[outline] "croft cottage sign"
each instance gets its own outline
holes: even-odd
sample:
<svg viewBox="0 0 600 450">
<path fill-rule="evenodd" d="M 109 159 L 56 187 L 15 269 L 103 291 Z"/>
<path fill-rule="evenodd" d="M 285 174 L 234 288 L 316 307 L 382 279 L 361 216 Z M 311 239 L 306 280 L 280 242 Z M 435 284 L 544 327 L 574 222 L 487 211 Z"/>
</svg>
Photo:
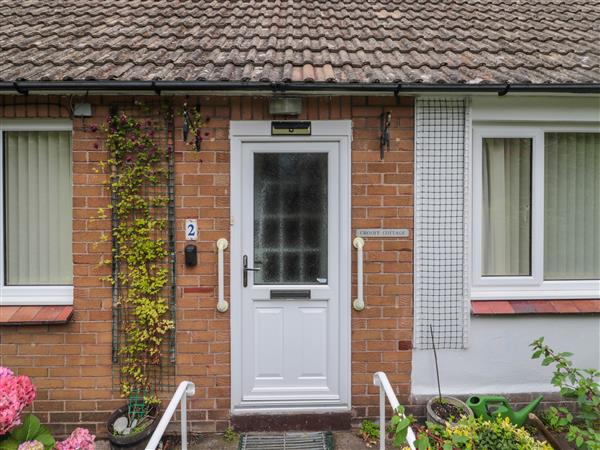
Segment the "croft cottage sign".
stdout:
<svg viewBox="0 0 600 450">
<path fill-rule="evenodd" d="M 379 238 L 398 237 L 405 238 L 409 237 L 409 229 L 357 229 L 356 236 L 366 238 Z"/>
</svg>

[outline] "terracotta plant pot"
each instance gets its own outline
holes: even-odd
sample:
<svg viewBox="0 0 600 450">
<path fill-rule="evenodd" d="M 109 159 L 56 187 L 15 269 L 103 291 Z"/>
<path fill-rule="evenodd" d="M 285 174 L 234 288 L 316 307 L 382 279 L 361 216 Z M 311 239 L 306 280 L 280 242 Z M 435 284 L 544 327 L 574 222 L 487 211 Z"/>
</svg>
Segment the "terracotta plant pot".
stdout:
<svg viewBox="0 0 600 450">
<path fill-rule="evenodd" d="M 120 417 L 126 415 L 128 409 L 128 405 L 124 405 L 113 412 L 110 416 L 107 422 L 108 438 L 109 441 L 113 450 L 144 450 L 159 422 L 161 417 L 160 413 L 161 409 L 160 404 L 155 407 L 153 413 L 156 417 L 151 424 L 139 433 L 127 435 L 113 435 L 113 423 Z"/>
<path fill-rule="evenodd" d="M 439 397 L 433 397 L 428 401 L 426 406 L 427 416 L 427 420 L 431 422 L 446 426 L 446 425 L 452 427 L 454 424 L 445 420 L 437 415 L 433 409 L 432 405 L 435 403 L 439 403 Z M 469 417 L 474 417 L 473 411 L 462 401 L 453 397 L 445 396 L 441 399 L 447 403 L 454 406 L 463 411 L 463 415 Z"/>
</svg>

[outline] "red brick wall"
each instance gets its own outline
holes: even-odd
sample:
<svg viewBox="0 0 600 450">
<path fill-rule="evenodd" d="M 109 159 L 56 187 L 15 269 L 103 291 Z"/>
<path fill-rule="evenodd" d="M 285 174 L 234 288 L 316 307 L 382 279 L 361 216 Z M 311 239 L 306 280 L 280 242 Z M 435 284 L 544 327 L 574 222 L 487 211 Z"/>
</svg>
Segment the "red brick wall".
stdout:
<svg viewBox="0 0 600 450">
<path fill-rule="evenodd" d="M 410 390 L 412 320 L 413 136 L 413 103 L 411 98 L 371 97 L 315 97 L 305 99 L 301 120 L 353 119 L 352 165 L 352 228 L 407 228 L 412 231 L 409 239 L 367 239 L 365 250 L 365 310 L 352 314 L 352 403 L 356 417 L 377 416 L 377 391 L 372 385 L 372 372 L 384 370 L 405 403 Z M 72 321 L 67 325 L 0 327 L 0 364 L 31 376 L 39 389 L 33 410 L 59 434 L 65 434 L 77 425 L 85 425 L 100 435 L 105 433 L 103 422 L 110 411 L 122 402 L 112 387 L 111 356 L 111 291 L 99 278 L 108 270 L 97 266 L 100 259 L 109 257 L 110 245 L 99 243 L 101 233 L 109 231 L 109 222 L 93 220 L 98 208 L 109 203 L 102 177 L 93 170 L 98 162 L 106 158 L 106 153 L 96 147 L 98 135 L 89 131 L 89 125 L 100 122 L 107 116 L 109 103 L 131 101 L 122 97 L 86 98 L 93 104 L 94 118 L 74 119 L 73 152 L 74 207 L 73 230 L 75 313 Z M 199 97 L 202 115 L 209 120 L 203 130 L 202 152 L 197 153 L 181 140 L 182 115 L 176 115 L 176 160 L 177 252 L 177 379 L 191 379 L 197 387 L 190 414 L 195 431 L 223 431 L 228 425 L 230 403 L 229 350 L 229 315 L 216 312 L 216 240 L 221 237 L 229 238 L 229 120 L 270 120 L 266 99 L 249 97 Z M 0 118 L 27 117 L 33 118 L 68 117 L 66 98 L 50 97 L 0 97 Z M 184 218 L 197 218 L 199 229 L 199 264 L 194 268 L 186 268 L 181 257 L 184 245 L 183 222 Z M 383 110 L 392 112 L 391 144 L 383 162 L 379 160 L 379 115 Z M 353 297 L 356 279 L 353 275 Z"/>
</svg>

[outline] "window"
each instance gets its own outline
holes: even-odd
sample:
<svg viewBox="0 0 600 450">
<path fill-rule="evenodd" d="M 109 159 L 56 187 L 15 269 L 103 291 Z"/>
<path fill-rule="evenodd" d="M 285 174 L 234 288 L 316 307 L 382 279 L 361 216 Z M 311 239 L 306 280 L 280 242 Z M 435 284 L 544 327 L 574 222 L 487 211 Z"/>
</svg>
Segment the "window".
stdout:
<svg viewBox="0 0 600 450">
<path fill-rule="evenodd" d="M 71 137 L 70 124 L 43 124 L 35 128 L 24 121 L 16 124 L 4 126 L 1 132 L 0 149 L 0 190 L 1 210 L 0 240 L 3 256 L 0 262 L 0 295 L 2 305 L 19 304 L 72 304 L 72 216 Z"/>
<path fill-rule="evenodd" d="M 483 126 L 474 128 L 473 201 L 473 298 L 571 298 L 600 297 L 600 133 L 597 128 L 531 127 Z"/>
</svg>

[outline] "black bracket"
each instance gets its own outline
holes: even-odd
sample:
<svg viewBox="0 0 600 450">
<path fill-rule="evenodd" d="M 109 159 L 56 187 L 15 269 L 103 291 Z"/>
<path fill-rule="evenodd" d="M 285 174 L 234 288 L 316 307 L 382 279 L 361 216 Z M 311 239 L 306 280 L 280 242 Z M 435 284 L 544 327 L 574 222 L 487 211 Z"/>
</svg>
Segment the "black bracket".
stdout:
<svg viewBox="0 0 600 450">
<path fill-rule="evenodd" d="M 380 130 L 381 134 L 380 139 L 380 159 L 384 161 L 384 154 L 386 149 L 389 151 L 390 144 L 389 129 L 391 121 L 391 112 L 383 112 L 380 116 Z"/>
<path fill-rule="evenodd" d="M 183 122 L 182 129 L 183 137 L 183 141 L 187 143 L 190 127 L 190 120 L 187 101 L 186 100 L 183 104 Z"/>
<path fill-rule="evenodd" d="M 20 85 L 19 84 L 16 80 L 13 84 L 13 85 L 15 89 L 19 94 L 28 95 L 29 93 L 28 89 L 27 89 Z"/>
<path fill-rule="evenodd" d="M 157 86 L 156 81 L 152 81 L 151 84 L 152 88 L 156 94 L 160 96 L 161 94 L 161 89 Z"/>
<path fill-rule="evenodd" d="M 110 117 L 115 117 L 118 115 L 119 109 L 119 105 L 115 103 L 114 103 L 109 106 L 109 113 Z"/>
<path fill-rule="evenodd" d="M 273 82 L 270 84 L 272 92 L 279 93 L 283 93 L 286 91 L 287 87 L 285 83 L 281 82 Z"/>
<path fill-rule="evenodd" d="M 396 101 L 396 105 L 399 106 L 400 104 L 400 92 L 402 88 L 402 84 L 400 83 L 399 83 L 394 90 L 394 96 Z"/>
<path fill-rule="evenodd" d="M 506 96 L 509 91 L 511 86 L 510 84 L 506 84 L 506 86 L 498 92 L 498 96 Z"/>
</svg>

